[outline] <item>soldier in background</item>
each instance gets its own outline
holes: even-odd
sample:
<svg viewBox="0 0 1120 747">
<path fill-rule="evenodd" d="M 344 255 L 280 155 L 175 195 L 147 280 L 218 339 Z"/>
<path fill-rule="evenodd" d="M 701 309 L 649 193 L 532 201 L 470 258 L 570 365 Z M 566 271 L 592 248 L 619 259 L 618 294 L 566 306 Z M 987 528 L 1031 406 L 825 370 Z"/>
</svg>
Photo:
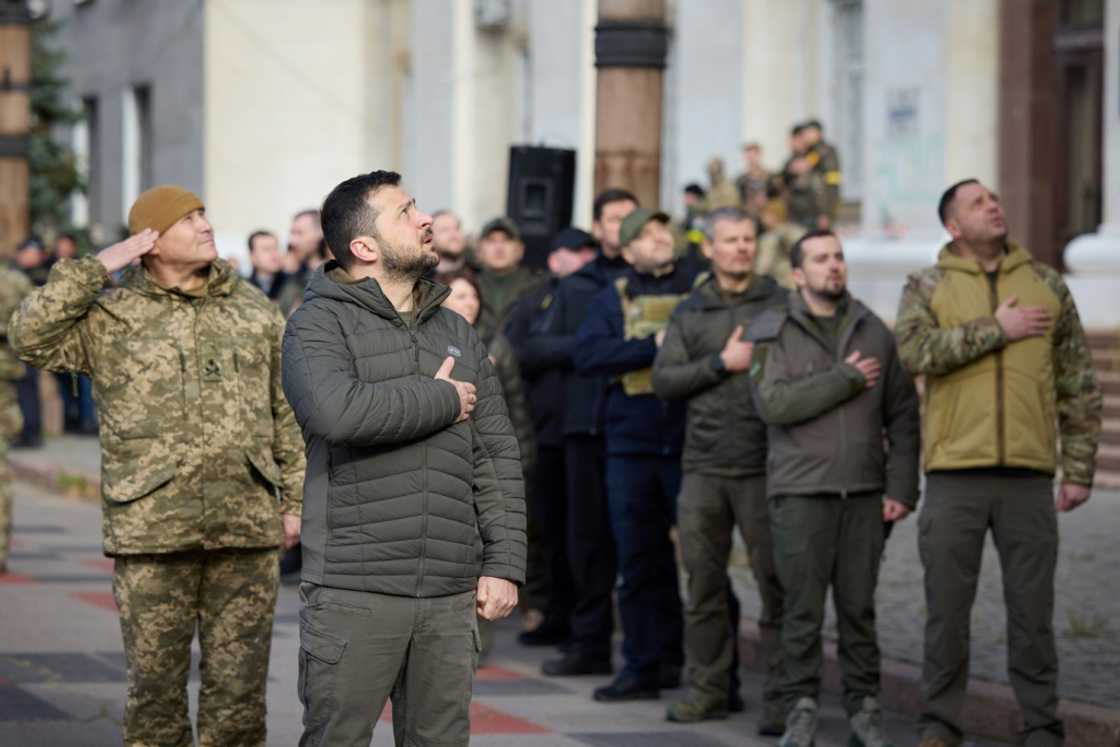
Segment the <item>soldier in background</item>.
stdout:
<svg viewBox="0 0 1120 747">
<path fill-rule="evenodd" d="M 6 573 L 12 518 L 12 475 L 8 459 L 9 444 L 18 436 L 22 426 L 22 416 L 19 406 L 15 382 L 24 375 L 24 366 L 16 357 L 8 344 L 7 325 L 12 313 L 32 287 L 27 277 L 21 271 L 0 267 L 0 574 Z"/>
<path fill-rule="evenodd" d="M 804 125 L 798 124 L 791 129 L 790 140 L 791 153 L 782 170 L 788 218 L 790 222 L 797 224 L 808 230 L 813 230 L 816 226 L 819 213 L 817 202 L 818 195 L 814 187 L 813 166 L 808 157 L 808 144 Z"/>
<path fill-rule="evenodd" d="M 277 546 L 294 544 L 299 534 L 305 459 L 301 434 L 282 391 L 280 362 L 283 317 L 267 298 L 219 260 L 201 200 L 183 188 L 166 185 L 144 191 L 129 210 L 129 228 L 133 236 L 93 256 L 56 265 L 47 284 L 26 297 L 8 327 L 12 346 L 25 362 L 45 369 L 89 373 L 100 418 L 104 551 L 114 559 L 113 589 L 120 616 L 128 674 L 128 696 L 123 727 L 125 745 L 193 745 L 187 697 L 191 642 L 198 627 L 202 655 L 198 731 L 200 745 L 263 745 L 265 741 L 265 693 L 278 575 Z M 127 268 L 121 286 L 108 287 L 112 273 Z"/>
<path fill-rule="evenodd" d="M 833 145 L 823 140 L 823 128 L 818 120 L 813 119 L 803 124 L 804 139 L 807 145 L 806 159 L 811 167 L 812 185 L 815 196 L 817 215 L 815 229 L 831 229 L 835 227 L 840 199 L 840 188 L 842 177 L 838 152 Z"/>
<path fill-rule="evenodd" d="M 744 145 L 743 151 L 745 170 L 736 180 L 736 186 L 739 191 L 742 208 L 757 224 L 762 210 L 766 205 L 768 197 L 768 188 L 770 177 L 770 173 L 762 163 L 762 146 L 756 142 L 751 142 Z"/>
<path fill-rule="evenodd" d="M 482 296 L 483 306 L 478 325 L 480 337 L 488 338 L 503 327 L 509 311 L 515 301 L 526 292 L 540 285 L 544 279 L 537 271 L 522 264 L 524 257 L 524 244 L 516 224 L 510 218 L 502 216 L 493 219 L 483 226 L 477 242 L 477 258 L 482 268 L 477 277 Z"/>
<path fill-rule="evenodd" d="M 737 207 L 741 204 L 739 194 L 735 186 L 726 176 L 725 164 L 721 158 L 712 157 L 707 164 L 707 171 L 709 182 L 705 204 L 706 210 L 710 211 L 725 207 Z"/>
</svg>

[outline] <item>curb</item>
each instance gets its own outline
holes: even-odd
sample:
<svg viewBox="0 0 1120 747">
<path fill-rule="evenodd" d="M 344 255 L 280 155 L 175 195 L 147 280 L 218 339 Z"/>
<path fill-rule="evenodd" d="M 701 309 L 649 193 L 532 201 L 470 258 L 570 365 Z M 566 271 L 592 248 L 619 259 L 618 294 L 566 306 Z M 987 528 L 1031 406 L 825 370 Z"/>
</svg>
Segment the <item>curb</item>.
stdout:
<svg viewBox="0 0 1120 747">
<path fill-rule="evenodd" d="M 1013 691 L 1008 685 L 970 678 L 964 719 L 966 732 L 971 735 L 1018 745 L 1021 716 Z M 1120 711 L 1069 700 L 1061 700 L 1059 710 L 1065 729 L 1064 747 L 1120 747 Z M 915 720 L 921 711 L 921 669 L 913 664 L 884 658 L 881 663 L 881 684 L 880 699 L 885 707 Z M 765 672 L 766 666 L 757 627 L 754 621 L 744 620 L 740 627 L 740 658 L 742 666 L 753 672 Z M 841 675 L 835 643 L 825 640 L 822 688 L 831 693 L 842 693 Z"/>
</svg>

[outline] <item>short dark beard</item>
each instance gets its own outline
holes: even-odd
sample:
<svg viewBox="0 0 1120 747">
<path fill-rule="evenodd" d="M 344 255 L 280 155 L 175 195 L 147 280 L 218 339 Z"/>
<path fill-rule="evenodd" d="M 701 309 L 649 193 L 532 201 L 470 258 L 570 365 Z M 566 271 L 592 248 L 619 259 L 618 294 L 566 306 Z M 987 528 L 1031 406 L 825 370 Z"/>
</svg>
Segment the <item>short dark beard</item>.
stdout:
<svg viewBox="0 0 1120 747">
<path fill-rule="evenodd" d="M 433 253 L 423 253 L 417 256 L 405 259 L 393 253 L 382 250 L 382 265 L 386 274 L 391 277 L 404 280 L 417 280 L 424 276 L 428 271 L 436 267 L 439 262 L 439 257 Z"/>
</svg>

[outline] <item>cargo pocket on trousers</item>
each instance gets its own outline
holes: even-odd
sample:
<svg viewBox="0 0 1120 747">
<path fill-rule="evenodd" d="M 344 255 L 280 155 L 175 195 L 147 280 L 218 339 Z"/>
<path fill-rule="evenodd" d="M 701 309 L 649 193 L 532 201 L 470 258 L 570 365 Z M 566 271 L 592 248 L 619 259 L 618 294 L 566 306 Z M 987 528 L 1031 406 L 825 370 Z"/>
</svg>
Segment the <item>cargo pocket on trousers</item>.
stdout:
<svg viewBox="0 0 1120 747">
<path fill-rule="evenodd" d="M 320 714 L 325 718 L 334 706 L 334 688 L 337 677 L 336 668 L 347 646 L 344 639 L 315 627 L 308 622 L 306 607 L 301 613 L 300 640 L 297 686 L 299 699 L 304 708 L 309 723 L 317 722 Z"/>
</svg>

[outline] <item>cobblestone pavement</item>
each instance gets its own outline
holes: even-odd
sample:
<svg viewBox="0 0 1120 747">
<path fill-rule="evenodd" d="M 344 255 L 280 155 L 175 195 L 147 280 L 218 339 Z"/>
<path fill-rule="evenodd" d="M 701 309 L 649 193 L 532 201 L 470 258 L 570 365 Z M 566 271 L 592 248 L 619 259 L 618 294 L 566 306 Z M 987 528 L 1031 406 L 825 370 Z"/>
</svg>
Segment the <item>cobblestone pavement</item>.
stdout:
<svg viewBox="0 0 1120 747">
<path fill-rule="evenodd" d="M 1056 610 L 1054 622 L 1060 659 L 1060 697 L 1110 708 L 1120 708 L 1120 552 L 1116 551 L 1120 530 L 1120 490 L 1095 490 L 1088 504 L 1059 518 L 1061 536 L 1056 583 Z M 925 611 L 921 565 L 918 558 L 916 517 L 909 517 L 892 532 L 882 568 L 877 598 L 880 643 L 883 656 L 921 665 Z M 983 567 L 971 624 L 971 676 L 1007 684 L 1005 612 L 998 556 L 989 534 L 983 557 Z M 741 595 L 745 615 L 758 616 L 758 598 L 741 548 L 737 550 L 733 578 L 745 593 Z M 836 640 L 835 617 L 830 606 L 825 635 Z"/>
<path fill-rule="evenodd" d="M 112 562 L 100 555 L 98 506 L 61 498 L 24 483 L 17 483 L 16 527 L 10 573 L 0 578 L 0 745 L 15 747 L 104 747 L 121 744 L 120 723 L 125 692 L 125 675 L 118 623 L 109 583 Z M 479 747 L 756 747 L 776 744 L 776 740 L 754 736 L 759 678 L 743 673 L 748 711 L 727 720 L 682 727 L 664 722 L 664 707 L 679 691 L 664 692 L 662 701 L 615 705 L 597 704 L 589 698 L 592 688 L 605 683 L 605 677 L 547 679 L 539 676 L 540 661 L 553 652 L 516 646 L 516 619 L 497 626 L 495 646 L 477 677 L 472 708 L 472 745 Z M 274 629 L 268 700 L 270 745 L 293 745 L 298 741 L 302 711 L 295 694 L 299 603 L 294 588 L 282 586 Z M 835 695 L 824 698 L 818 747 L 839 747 L 847 743 L 847 726 Z M 918 742 L 910 723 L 888 713 L 885 724 L 897 747 L 912 747 Z M 373 744 L 382 747 L 392 744 L 391 728 L 384 722 L 376 729 Z M 197 669 L 191 681 L 191 703 L 197 703 Z"/>
</svg>

